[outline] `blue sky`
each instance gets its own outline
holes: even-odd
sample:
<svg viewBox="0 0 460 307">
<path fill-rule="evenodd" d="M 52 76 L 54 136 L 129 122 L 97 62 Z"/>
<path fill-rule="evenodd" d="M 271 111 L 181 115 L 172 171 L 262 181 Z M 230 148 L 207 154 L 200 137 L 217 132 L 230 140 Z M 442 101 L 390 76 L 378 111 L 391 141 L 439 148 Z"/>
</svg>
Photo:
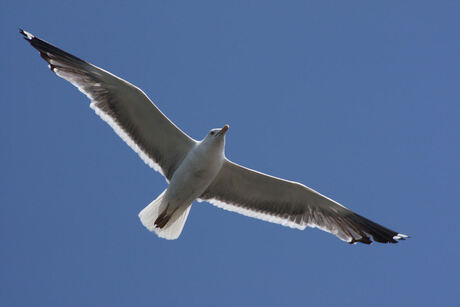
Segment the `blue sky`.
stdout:
<svg viewBox="0 0 460 307">
<path fill-rule="evenodd" d="M 5 306 L 306 306 L 452 306 L 460 300 L 459 188 L 460 10 L 459 1 L 351 1 L 231 1 L 162 1 L 124 2 L 4 1 L 0 4 L 1 66 L 0 175 L 0 305 Z M 37 53 L 19 36 L 20 27 L 141 87 L 178 126 L 198 140 L 210 129 L 230 123 L 226 155 L 234 161 L 277 176 L 302 182 L 378 223 L 412 236 L 410 240 L 394 245 L 348 245 L 329 234 L 313 229 L 298 231 L 230 213 L 204 203 L 194 205 L 179 241 L 165 241 L 144 229 L 136 215 L 166 188 L 166 181 L 150 168 L 89 109 L 89 100 L 68 83 L 51 73 Z"/>
</svg>

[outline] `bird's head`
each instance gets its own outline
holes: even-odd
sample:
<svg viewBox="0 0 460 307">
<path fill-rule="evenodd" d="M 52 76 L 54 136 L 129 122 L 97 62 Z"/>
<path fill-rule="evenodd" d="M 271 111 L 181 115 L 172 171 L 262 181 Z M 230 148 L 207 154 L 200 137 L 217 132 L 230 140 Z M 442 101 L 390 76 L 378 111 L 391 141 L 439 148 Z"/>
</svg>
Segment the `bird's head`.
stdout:
<svg viewBox="0 0 460 307">
<path fill-rule="evenodd" d="M 226 140 L 225 139 L 225 135 L 228 129 L 229 129 L 229 125 L 227 123 L 224 127 L 220 128 L 211 129 L 204 139 L 207 141 L 214 142 L 218 142 Z"/>
</svg>

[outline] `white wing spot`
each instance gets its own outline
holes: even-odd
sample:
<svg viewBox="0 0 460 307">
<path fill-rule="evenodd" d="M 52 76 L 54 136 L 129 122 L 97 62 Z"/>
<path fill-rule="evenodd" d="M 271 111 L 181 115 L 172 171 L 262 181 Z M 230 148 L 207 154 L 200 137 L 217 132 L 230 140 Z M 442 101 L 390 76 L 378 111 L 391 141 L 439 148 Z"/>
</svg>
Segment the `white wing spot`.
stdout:
<svg viewBox="0 0 460 307">
<path fill-rule="evenodd" d="M 33 36 L 32 34 L 28 32 L 23 30 L 24 34 L 26 34 L 27 38 L 30 40 L 34 38 L 34 34 Z"/>
</svg>

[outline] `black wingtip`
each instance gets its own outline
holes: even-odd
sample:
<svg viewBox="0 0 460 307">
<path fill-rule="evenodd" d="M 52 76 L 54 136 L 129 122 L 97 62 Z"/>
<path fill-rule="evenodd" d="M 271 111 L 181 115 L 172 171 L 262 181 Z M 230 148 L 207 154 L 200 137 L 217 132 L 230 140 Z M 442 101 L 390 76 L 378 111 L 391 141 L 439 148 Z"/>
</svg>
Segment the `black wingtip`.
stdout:
<svg viewBox="0 0 460 307">
<path fill-rule="evenodd" d="M 39 51 L 42 58 L 50 64 L 50 70 L 55 71 L 56 64 L 51 63 L 51 58 L 57 59 L 55 60 L 58 61 L 76 64 L 80 65 L 84 64 L 88 64 L 88 63 L 69 53 L 64 51 L 45 41 L 22 29 L 19 29 L 19 31 L 24 37 L 33 47 Z"/>
<path fill-rule="evenodd" d="M 20 28 L 19 29 L 19 33 L 22 34 L 27 41 L 31 41 L 31 40 L 36 37 L 32 34 Z"/>
<path fill-rule="evenodd" d="M 374 241 L 380 243 L 388 244 L 389 243 L 394 244 L 404 240 L 408 238 L 409 236 L 394 231 L 376 223 L 355 213 L 351 212 L 344 217 L 350 226 L 351 224 L 350 228 L 354 230 L 359 235 L 350 235 L 351 239 L 348 243 L 353 244 L 357 243 L 370 244 Z"/>
</svg>

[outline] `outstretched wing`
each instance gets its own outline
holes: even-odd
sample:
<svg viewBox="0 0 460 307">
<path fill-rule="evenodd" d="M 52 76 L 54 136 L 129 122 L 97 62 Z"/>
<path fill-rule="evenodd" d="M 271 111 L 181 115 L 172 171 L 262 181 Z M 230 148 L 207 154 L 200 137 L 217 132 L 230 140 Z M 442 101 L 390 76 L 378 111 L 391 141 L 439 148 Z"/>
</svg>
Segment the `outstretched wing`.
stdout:
<svg viewBox="0 0 460 307">
<path fill-rule="evenodd" d="M 177 127 L 158 109 L 142 90 L 122 79 L 106 71 L 76 57 L 46 42 L 23 30 L 19 31 L 29 43 L 40 52 L 41 57 L 47 61 L 51 70 L 71 83 L 91 99 L 90 107 L 105 121 L 111 126 L 114 130 L 149 166 L 163 174 L 167 179 L 171 178 L 174 172 L 189 150 L 193 147 L 196 142 Z"/>
<path fill-rule="evenodd" d="M 397 240 L 404 240 L 407 236 L 396 232 L 373 222 L 355 213 L 336 202 L 299 183 L 288 181 L 267 175 L 241 166 L 226 159 L 219 174 L 200 198 L 218 207 L 252 217 L 302 230 L 308 227 L 316 227 L 333 234 L 342 240 L 351 243 L 359 242 L 367 244 L 371 243 L 371 235 L 375 241 L 383 243 L 397 243 Z"/>
</svg>

